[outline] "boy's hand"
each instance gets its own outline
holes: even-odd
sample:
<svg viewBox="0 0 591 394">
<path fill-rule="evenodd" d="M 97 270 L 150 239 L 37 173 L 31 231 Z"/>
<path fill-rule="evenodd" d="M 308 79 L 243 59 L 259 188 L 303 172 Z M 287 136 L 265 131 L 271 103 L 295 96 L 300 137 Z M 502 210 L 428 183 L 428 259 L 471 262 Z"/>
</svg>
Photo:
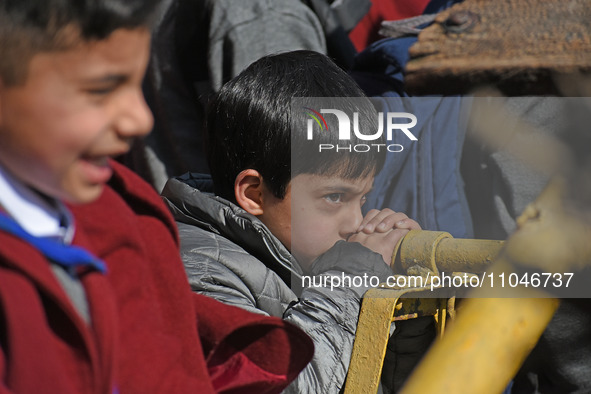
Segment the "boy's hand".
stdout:
<svg viewBox="0 0 591 394">
<path fill-rule="evenodd" d="M 368 211 L 359 228 L 357 233 L 349 237 L 348 241 L 360 243 L 377 253 L 381 254 L 386 264 L 390 266 L 392 263 L 392 255 L 397 244 L 411 229 L 417 230 L 421 229 L 420 225 L 415 221 L 409 218 L 404 213 L 392 211 L 391 209 L 377 210 Z"/>
<path fill-rule="evenodd" d="M 357 233 L 350 236 L 347 241 L 350 242 L 358 242 L 375 252 L 381 254 L 385 263 L 389 266 L 391 266 L 394 249 L 398 242 L 410 231 L 406 229 L 391 229 L 385 232 L 376 232 L 369 234 L 362 232 Z"/>
<path fill-rule="evenodd" d="M 378 210 L 374 209 L 369 211 L 364 218 L 357 232 L 362 232 L 367 234 L 371 234 L 375 232 L 387 232 L 392 229 L 420 230 L 421 228 L 417 222 L 411 219 L 405 214 L 401 212 L 396 212 L 387 208 L 382 210 Z"/>
</svg>

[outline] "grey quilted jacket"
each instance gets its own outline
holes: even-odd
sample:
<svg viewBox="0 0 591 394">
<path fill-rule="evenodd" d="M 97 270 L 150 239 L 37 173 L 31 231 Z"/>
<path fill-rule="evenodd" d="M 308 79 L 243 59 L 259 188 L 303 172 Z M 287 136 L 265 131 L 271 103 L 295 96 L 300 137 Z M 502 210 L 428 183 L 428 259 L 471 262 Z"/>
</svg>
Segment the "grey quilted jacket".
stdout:
<svg viewBox="0 0 591 394">
<path fill-rule="evenodd" d="M 181 177 L 169 180 L 161 194 L 177 220 L 181 241 L 181 253 L 192 289 L 223 302 L 257 313 L 280 317 L 302 328 L 313 339 L 315 346 L 315 354 L 311 362 L 285 392 L 290 393 L 338 393 L 344 385 L 352 348 L 360 306 L 361 295 L 368 289 L 360 288 L 334 288 L 311 287 L 297 289 L 303 273 L 300 267 L 288 251 L 257 218 L 235 205 L 223 199 L 200 191 L 208 183 L 205 178 L 191 174 L 186 174 Z M 368 273 L 378 276 L 384 281 L 392 272 L 379 255 L 357 243 L 340 242 L 314 262 L 312 270 L 308 275 L 361 275 Z"/>
</svg>

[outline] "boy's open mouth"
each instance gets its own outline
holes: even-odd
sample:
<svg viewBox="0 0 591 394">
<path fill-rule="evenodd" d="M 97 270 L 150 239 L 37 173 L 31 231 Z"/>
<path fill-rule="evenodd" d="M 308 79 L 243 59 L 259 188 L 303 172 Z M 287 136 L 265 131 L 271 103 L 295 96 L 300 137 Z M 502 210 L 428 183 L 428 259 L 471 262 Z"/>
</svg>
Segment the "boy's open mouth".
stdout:
<svg viewBox="0 0 591 394">
<path fill-rule="evenodd" d="M 86 178 L 92 183 L 105 183 L 109 180 L 112 175 L 112 170 L 109 164 L 109 156 L 81 156 L 81 162 L 82 168 Z"/>
<path fill-rule="evenodd" d="M 107 156 L 82 156 L 82 160 L 87 162 L 93 165 L 101 167 L 108 166 L 108 161 L 109 157 Z"/>
</svg>

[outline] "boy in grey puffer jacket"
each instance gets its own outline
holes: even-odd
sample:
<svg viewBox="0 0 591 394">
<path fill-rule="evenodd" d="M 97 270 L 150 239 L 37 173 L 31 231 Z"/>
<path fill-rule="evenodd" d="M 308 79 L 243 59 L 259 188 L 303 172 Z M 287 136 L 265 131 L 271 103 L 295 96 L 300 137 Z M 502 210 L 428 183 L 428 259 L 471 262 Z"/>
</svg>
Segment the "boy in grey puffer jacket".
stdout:
<svg viewBox="0 0 591 394">
<path fill-rule="evenodd" d="M 362 294 L 370 287 L 386 281 L 393 273 L 390 267 L 394 247 L 409 229 L 420 229 L 419 225 L 401 212 L 372 210 L 363 218 L 361 207 L 384 160 L 385 150 L 363 154 L 350 150 L 323 151 L 319 146 L 343 144 L 335 131 L 339 127 L 336 116 L 323 116 L 311 108 L 340 108 L 344 111 L 358 113 L 357 126 L 365 135 L 378 129 L 376 110 L 351 78 L 324 55 L 309 51 L 296 51 L 262 58 L 224 86 L 209 106 L 207 117 L 208 153 L 215 195 L 207 192 L 212 183 L 205 177 L 189 174 L 169 181 L 162 194 L 179 224 L 182 256 L 193 290 L 254 312 L 278 316 L 299 326 L 313 339 L 316 348 L 314 359 L 286 391 L 297 393 L 337 393 L 344 385 L 354 339 Z M 326 127 L 310 140 L 311 116 Z M 361 286 L 333 286 L 337 279 L 346 283 L 345 277 L 358 284 L 360 278 L 366 278 Z M 293 104 L 292 97 L 305 97 L 306 108 Z M 349 141 L 351 145 L 365 142 L 355 133 Z M 381 136 L 374 144 L 386 143 Z"/>
</svg>

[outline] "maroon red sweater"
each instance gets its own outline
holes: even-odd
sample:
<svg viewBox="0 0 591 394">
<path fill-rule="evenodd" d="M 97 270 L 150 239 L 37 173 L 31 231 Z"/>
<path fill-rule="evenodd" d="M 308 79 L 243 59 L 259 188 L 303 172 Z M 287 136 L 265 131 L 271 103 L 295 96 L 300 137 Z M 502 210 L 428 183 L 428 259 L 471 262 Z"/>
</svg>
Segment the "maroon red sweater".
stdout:
<svg viewBox="0 0 591 394">
<path fill-rule="evenodd" d="M 82 274 L 81 281 L 87 294 L 92 322 L 91 327 L 81 319 L 55 277 L 46 258 L 34 247 L 13 235 L 0 231 L 0 393 L 151 393 L 271 393 L 281 391 L 309 361 L 313 352 L 311 341 L 303 332 L 281 320 L 252 314 L 191 292 L 179 256 L 176 228 L 173 220 L 156 193 L 132 172 L 114 162 L 115 175 L 99 200 L 91 204 L 71 208 L 76 222 L 75 245 L 82 246 L 107 263 L 107 275 L 92 271 Z"/>
</svg>

